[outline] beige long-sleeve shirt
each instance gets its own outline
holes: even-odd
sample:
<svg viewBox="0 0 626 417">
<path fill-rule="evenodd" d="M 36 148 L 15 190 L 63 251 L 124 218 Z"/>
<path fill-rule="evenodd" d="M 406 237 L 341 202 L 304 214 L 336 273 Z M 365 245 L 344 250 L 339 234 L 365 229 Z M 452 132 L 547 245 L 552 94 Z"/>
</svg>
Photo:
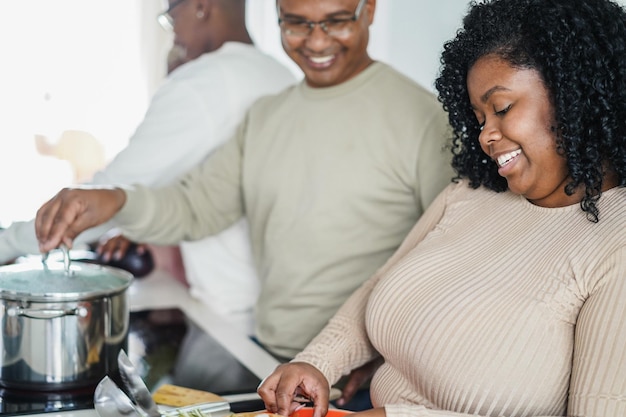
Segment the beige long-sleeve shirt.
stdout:
<svg viewBox="0 0 626 417">
<path fill-rule="evenodd" d="M 301 350 L 321 329 L 351 293 L 373 274 L 398 247 L 424 209 L 452 179 L 449 152 L 443 148 L 449 133 L 446 114 L 432 94 L 384 63 L 374 63 L 355 77 L 335 87 L 312 88 L 302 83 L 275 96 L 263 98 L 252 106 L 235 136 L 174 186 L 159 191 L 139 187 L 129 191 L 126 205 L 115 219 L 129 237 L 141 241 L 168 244 L 182 239 L 191 240 L 215 233 L 245 215 L 249 222 L 253 255 L 261 283 L 260 295 L 256 306 L 257 338 L 276 354 L 291 357 Z"/>
<path fill-rule="evenodd" d="M 519 417 L 542 416 L 626 417 L 626 188 L 614 188 L 604 193 L 599 201 L 600 223 L 589 222 L 578 205 L 559 208 L 541 208 L 512 193 L 496 193 L 485 189 L 471 190 L 465 182 L 449 186 L 433 203 L 392 258 L 346 302 L 326 328 L 296 359 L 316 365 L 333 384 L 340 376 L 379 353 L 386 359 L 371 383 L 372 403 L 385 407 L 388 417 L 463 416 L 469 415 Z"/>
</svg>

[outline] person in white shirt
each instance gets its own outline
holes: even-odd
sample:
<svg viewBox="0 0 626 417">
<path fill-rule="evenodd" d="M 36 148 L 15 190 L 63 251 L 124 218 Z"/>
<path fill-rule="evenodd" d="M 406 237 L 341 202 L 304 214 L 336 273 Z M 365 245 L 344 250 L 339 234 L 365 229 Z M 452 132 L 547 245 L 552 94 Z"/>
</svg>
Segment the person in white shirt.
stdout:
<svg viewBox="0 0 626 417">
<path fill-rule="evenodd" d="M 167 185 L 199 163 L 215 148 L 232 135 L 248 107 L 261 96 L 276 93 L 296 81 L 293 73 L 277 61 L 254 46 L 245 25 L 245 0 L 172 0 L 169 9 L 159 16 L 159 23 L 172 25 L 176 50 L 182 53 L 183 64 L 172 71 L 153 97 L 144 118 L 130 138 L 127 146 L 102 170 L 94 174 L 91 185 L 138 183 L 153 187 Z M 212 309 L 252 328 L 252 309 L 256 299 L 259 285 L 252 262 L 246 221 L 242 220 L 219 234 L 194 242 L 183 242 L 180 246 L 187 279 L 192 295 L 206 301 Z M 0 263 L 6 263 L 19 256 L 39 253 L 33 220 L 14 223 L 0 234 Z M 76 244 L 96 241 L 112 228 L 109 222 L 84 233 L 77 239 Z"/>
</svg>

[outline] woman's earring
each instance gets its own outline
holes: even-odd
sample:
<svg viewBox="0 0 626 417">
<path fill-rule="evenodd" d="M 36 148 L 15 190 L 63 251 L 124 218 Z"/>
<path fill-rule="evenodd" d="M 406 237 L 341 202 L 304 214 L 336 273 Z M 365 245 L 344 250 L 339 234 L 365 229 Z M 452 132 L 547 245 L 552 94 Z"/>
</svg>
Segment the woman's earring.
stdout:
<svg viewBox="0 0 626 417">
<path fill-rule="evenodd" d="M 203 11 L 199 11 L 196 13 L 196 17 L 199 19 L 205 18 L 203 17 L 205 16 Z"/>
</svg>

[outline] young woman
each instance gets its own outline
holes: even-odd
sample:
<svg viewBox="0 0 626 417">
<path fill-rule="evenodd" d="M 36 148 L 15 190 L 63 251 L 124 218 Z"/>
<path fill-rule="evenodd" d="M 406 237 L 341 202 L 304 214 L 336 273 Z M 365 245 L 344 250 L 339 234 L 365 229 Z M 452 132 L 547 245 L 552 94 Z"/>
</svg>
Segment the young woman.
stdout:
<svg viewBox="0 0 626 417">
<path fill-rule="evenodd" d="M 626 415 L 626 105 L 626 11 L 609 0 L 496 0 L 472 4 L 456 37 L 445 45 L 437 88 L 454 130 L 453 165 L 459 177 L 429 208 L 391 259 L 347 301 L 325 328 L 291 363 L 281 365 L 258 387 L 269 411 L 287 415 L 298 407 L 293 395 L 304 394 L 315 402 L 315 417 L 323 417 L 328 407 L 328 388 L 345 373 L 381 355 L 384 361 L 370 384 L 374 409 L 361 413 L 370 416 L 547 416 L 614 417 Z"/>
</svg>

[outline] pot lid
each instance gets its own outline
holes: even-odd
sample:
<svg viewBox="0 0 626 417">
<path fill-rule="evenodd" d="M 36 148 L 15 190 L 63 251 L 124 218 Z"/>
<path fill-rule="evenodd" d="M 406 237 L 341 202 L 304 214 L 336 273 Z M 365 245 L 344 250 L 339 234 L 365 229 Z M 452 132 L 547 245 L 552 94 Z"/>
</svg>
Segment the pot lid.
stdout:
<svg viewBox="0 0 626 417">
<path fill-rule="evenodd" d="M 68 264 L 61 262 L 32 262 L 18 263 L 0 267 L 0 297 L 12 299 L 25 299 L 33 301 L 51 301 L 73 300 L 103 296 L 124 291 L 132 281 L 132 274 L 122 270 L 105 266 L 80 262 L 72 262 Z"/>
</svg>

